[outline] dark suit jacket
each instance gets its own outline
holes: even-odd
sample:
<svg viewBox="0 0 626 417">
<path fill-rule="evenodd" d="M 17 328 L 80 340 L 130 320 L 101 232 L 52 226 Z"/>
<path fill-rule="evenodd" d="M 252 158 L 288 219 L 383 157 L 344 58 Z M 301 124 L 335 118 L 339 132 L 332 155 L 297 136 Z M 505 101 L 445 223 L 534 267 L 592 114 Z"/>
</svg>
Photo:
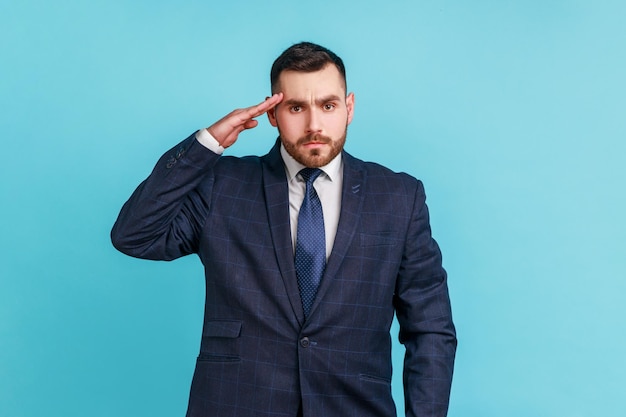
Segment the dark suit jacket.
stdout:
<svg viewBox="0 0 626 417">
<path fill-rule="evenodd" d="M 166 153 L 124 206 L 112 231 L 113 246 L 130 256 L 156 260 L 169 260 L 197 252 L 206 270 L 206 304 L 201 345 L 190 393 L 188 416 L 296 416 L 299 411 L 306 417 L 388 417 L 396 415 L 390 384 L 392 374 L 390 328 L 395 311 L 400 325 L 400 341 L 407 347 L 403 375 L 407 416 L 444 416 L 447 411 L 456 345 L 446 280 L 439 249 L 431 235 L 424 191 L 420 182 L 406 174 L 398 174 L 376 164 L 363 162 L 344 152 L 344 178 L 340 217 L 335 243 L 309 317 L 305 321 L 297 284 L 289 226 L 288 187 L 278 142 L 265 157 L 221 157 L 204 148 L 193 135 Z"/>
</svg>

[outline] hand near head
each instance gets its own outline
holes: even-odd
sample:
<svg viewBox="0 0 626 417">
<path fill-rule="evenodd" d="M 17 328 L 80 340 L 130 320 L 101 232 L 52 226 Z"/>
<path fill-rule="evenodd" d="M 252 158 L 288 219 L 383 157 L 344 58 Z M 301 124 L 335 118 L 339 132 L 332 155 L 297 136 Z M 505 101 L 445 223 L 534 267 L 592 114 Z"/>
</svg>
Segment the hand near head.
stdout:
<svg viewBox="0 0 626 417">
<path fill-rule="evenodd" d="M 253 128 L 257 126 L 258 122 L 255 118 L 265 113 L 283 100 L 283 93 L 278 93 L 273 95 L 257 105 L 242 109 L 238 109 L 233 111 L 206 129 L 219 142 L 222 147 L 226 148 L 232 145 L 238 139 L 238 135 L 244 130 Z"/>
</svg>

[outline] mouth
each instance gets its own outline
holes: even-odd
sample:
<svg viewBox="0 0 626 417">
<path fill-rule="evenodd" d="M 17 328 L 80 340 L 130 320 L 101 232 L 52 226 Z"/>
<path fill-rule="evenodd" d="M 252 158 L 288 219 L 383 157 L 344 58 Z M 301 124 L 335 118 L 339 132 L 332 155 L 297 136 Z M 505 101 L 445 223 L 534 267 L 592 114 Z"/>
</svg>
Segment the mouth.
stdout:
<svg viewBox="0 0 626 417">
<path fill-rule="evenodd" d="M 325 137 L 318 135 L 311 137 L 305 137 L 301 139 L 299 145 L 306 148 L 318 148 L 330 144 L 331 142 L 330 138 Z"/>
<path fill-rule="evenodd" d="M 324 142 L 313 141 L 311 142 L 307 142 L 302 144 L 303 147 L 310 148 L 315 148 L 324 146 L 328 143 Z"/>
</svg>

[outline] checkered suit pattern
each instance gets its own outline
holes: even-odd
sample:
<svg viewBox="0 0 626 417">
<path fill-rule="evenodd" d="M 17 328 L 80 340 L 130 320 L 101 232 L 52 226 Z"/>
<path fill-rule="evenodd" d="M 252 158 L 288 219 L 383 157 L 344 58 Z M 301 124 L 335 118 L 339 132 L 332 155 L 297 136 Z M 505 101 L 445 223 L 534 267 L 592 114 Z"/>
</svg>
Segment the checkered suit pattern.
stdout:
<svg viewBox="0 0 626 417">
<path fill-rule="evenodd" d="M 402 329 L 399 336 L 406 349 L 404 372 L 406 416 L 446 416 L 456 344 L 445 275 L 439 249 L 431 235 L 423 187 L 419 181 L 407 175 L 394 173 L 379 165 L 363 162 L 344 152 L 344 179 L 340 218 L 335 242 L 309 315 L 305 318 L 298 288 L 290 234 L 288 188 L 278 142 L 266 156 L 239 158 L 215 155 L 196 142 L 193 135 L 166 153 L 124 206 L 111 234 L 115 247 L 129 255 L 147 259 L 170 260 L 196 252 L 205 266 L 206 302 L 203 332 L 189 399 L 188 416 L 266 416 L 363 417 L 389 417 L 397 415 L 391 393 L 391 341 L 389 330 L 395 313 Z"/>
</svg>

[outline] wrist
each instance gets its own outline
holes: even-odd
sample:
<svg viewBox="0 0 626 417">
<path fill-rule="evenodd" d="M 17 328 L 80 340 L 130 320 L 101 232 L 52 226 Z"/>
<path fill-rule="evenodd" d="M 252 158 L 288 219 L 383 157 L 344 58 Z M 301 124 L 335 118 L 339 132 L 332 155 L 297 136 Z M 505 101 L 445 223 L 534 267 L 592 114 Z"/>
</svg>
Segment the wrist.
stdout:
<svg viewBox="0 0 626 417">
<path fill-rule="evenodd" d="M 196 140 L 205 147 L 217 154 L 222 154 L 225 149 L 210 132 L 208 129 L 204 128 L 197 131 L 196 134 Z"/>
</svg>

